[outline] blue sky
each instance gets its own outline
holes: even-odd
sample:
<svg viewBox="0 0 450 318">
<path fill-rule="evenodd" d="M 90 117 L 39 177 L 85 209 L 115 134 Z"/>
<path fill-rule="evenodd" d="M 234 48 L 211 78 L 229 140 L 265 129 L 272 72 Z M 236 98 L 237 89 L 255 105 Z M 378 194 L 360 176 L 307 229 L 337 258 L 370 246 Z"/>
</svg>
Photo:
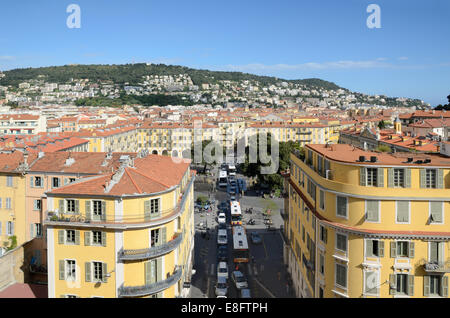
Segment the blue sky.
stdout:
<svg viewBox="0 0 450 318">
<path fill-rule="evenodd" d="M 450 0 L 417 1 L 413 0 L 371 0 L 320 0 L 312 1 L 290 0 L 265 1 L 259 0 L 230 0 L 226 1 L 198 0 L 185 1 L 121 0 L 3 0 L 0 5 L 0 27 L 3 31 L 0 35 L 0 70 L 16 68 L 71 64 L 119 64 L 135 62 L 148 62 L 181 65 L 212 70 L 239 71 L 291 79 L 318 77 L 358 92 L 418 98 L 435 105 L 446 102 L 446 96 L 450 94 Z M 72 3 L 81 6 L 81 29 L 69 29 L 66 25 L 68 14 L 65 9 Z M 372 2 L 381 8 L 381 29 L 369 29 L 365 23 L 370 14 L 365 10 Z"/>
</svg>

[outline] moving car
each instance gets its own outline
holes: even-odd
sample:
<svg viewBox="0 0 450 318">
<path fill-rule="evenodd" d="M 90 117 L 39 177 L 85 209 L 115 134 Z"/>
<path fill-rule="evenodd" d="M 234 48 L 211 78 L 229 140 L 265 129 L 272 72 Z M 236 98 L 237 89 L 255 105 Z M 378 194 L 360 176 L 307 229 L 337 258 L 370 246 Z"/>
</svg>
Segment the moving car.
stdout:
<svg viewBox="0 0 450 318">
<path fill-rule="evenodd" d="M 234 282 L 236 286 L 236 288 L 240 290 L 241 289 L 248 288 L 248 284 L 247 281 L 242 272 L 238 271 L 233 271 L 232 274 L 232 279 Z"/>
<path fill-rule="evenodd" d="M 218 277 L 216 285 L 215 292 L 216 296 L 226 296 L 228 291 L 227 280 L 225 277 Z"/>
<path fill-rule="evenodd" d="M 228 267 L 226 262 L 219 262 L 217 269 L 217 276 L 220 277 L 228 278 Z"/>
<path fill-rule="evenodd" d="M 220 245 L 226 245 L 228 241 L 227 238 L 227 233 L 226 229 L 219 229 L 218 232 L 217 239 L 217 243 Z M 226 224 L 224 223 L 223 223 L 221 224 Z"/>
<path fill-rule="evenodd" d="M 219 213 L 218 217 L 218 221 L 219 225 L 221 223 L 226 223 L 226 218 L 225 213 L 221 212 L 222 213 Z"/>
<path fill-rule="evenodd" d="M 251 298 L 251 296 L 250 289 L 246 288 L 245 289 L 241 289 L 241 298 Z"/>
<path fill-rule="evenodd" d="M 255 244 L 260 244 L 262 241 L 262 239 L 260 235 L 256 232 L 251 232 L 250 236 L 251 238 L 252 243 Z"/>
</svg>

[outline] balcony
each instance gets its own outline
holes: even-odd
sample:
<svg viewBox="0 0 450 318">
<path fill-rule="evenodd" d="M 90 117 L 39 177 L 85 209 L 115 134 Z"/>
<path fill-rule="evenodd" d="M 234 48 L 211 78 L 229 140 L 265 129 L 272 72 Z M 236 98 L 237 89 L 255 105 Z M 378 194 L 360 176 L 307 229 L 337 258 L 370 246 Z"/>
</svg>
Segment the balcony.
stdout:
<svg viewBox="0 0 450 318">
<path fill-rule="evenodd" d="M 186 188 L 177 205 L 173 208 L 161 211 L 157 214 L 154 215 L 142 213 L 130 214 L 132 213 L 126 213 L 122 216 L 111 214 L 102 215 L 102 218 L 86 218 L 83 214 L 66 213 L 62 213 L 51 211 L 46 211 L 44 218 L 44 225 L 65 226 L 69 225 L 90 227 L 94 226 L 116 228 L 148 226 L 150 224 L 158 225 L 169 221 L 175 218 L 186 209 L 186 201 L 189 196 L 189 192 L 196 177 L 192 177 L 189 182 L 185 187 Z"/>
<path fill-rule="evenodd" d="M 179 246 L 183 239 L 183 234 L 179 233 L 177 237 L 170 241 L 161 245 L 145 249 L 129 250 L 123 250 L 123 249 L 119 251 L 118 256 L 119 261 L 126 261 L 143 260 L 158 257 L 167 254 L 175 249 Z"/>
<path fill-rule="evenodd" d="M 152 284 L 140 286 L 132 286 L 126 287 L 124 286 L 120 287 L 118 293 L 120 297 L 139 297 L 143 296 L 150 295 L 160 292 L 168 288 L 177 283 L 180 279 L 182 275 L 182 268 L 179 266 L 177 266 L 173 274 L 166 279 Z"/>
<path fill-rule="evenodd" d="M 450 259 L 445 262 L 438 262 L 434 261 L 430 262 L 431 261 L 422 260 L 423 266 L 424 271 L 428 273 L 450 273 Z"/>
</svg>

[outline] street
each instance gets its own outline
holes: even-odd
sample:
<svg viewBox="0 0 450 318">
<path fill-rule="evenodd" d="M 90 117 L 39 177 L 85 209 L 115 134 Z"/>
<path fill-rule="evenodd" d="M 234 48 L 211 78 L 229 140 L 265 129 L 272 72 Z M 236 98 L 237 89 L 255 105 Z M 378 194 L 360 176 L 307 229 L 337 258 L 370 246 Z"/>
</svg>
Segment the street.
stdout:
<svg viewBox="0 0 450 318">
<path fill-rule="evenodd" d="M 283 222 L 278 210 L 283 208 L 283 200 L 279 198 L 265 199 L 257 196 L 249 190 L 245 196 L 237 196 L 241 206 L 243 221 L 243 225 L 246 229 L 250 254 L 249 263 L 239 265 L 239 269 L 247 279 L 252 298 L 264 298 L 277 297 L 282 298 L 293 297 L 292 291 L 288 290 L 288 275 L 283 260 L 283 241 L 278 229 Z M 217 279 L 217 225 L 218 205 L 224 201 L 229 205 L 229 198 L 225 187 L 221 189 L 217 187 L 210 193 L 210 187 L 200 185 L 195 192 L 195 200 L 200 194 L 215 201 L 211 212 L 195 212 L 196 233 L 195 238 L 194 267 L 196 274 L 192 276 L 191 293 L 191 298 L 215 298 L 215 286 Z M 240 294 L 230 277 L 235 268 L 232 256 L 233 241 L 229 210 L 226 214 L 227 219 L 228 253 L 228 298 L 239 298 Z M 270 209 L 274 230 L 268 231 L 264 222 L 263 213 L 266 209 Z M 253 244 L 249 236 L 253 232 L 257 232 L 263 240 L 260 244 Z M 200 229 L 201 224 L 207 227 L 210 237 L 202 237 Z M 255 219 L 255 225 L 247 225 L 249 219 Z M 254 209 L 252 214 L 245 213 L 248 207 Z M 217 168 L 214 168 L 214 176 L 218 175 Z M 238 174 L 236 178 L 246 178 Z"/>
</svg>

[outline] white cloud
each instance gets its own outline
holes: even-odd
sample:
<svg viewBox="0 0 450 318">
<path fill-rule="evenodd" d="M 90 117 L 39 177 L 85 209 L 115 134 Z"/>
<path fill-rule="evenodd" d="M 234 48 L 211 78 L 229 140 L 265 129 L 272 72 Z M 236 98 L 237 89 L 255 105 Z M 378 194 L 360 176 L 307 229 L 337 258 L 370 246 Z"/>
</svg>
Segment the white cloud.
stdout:
<svg viewBox="0 0 450 318">
<path fill-rule="evenodd" d="M 300 70 L 312 70 L 335 69 L 356 69 L 379 68 L 387 68 L 394 67 L 394 65 L 390 63 L 384 62 L 387 58 L 378 58 L 374 60 L 360 61 L 353 61 L 349 60 L 329 62 L 317 63 L 319 62 L 311 62 L 300 64 L 280 64 L 268 65 L 256 63 L 244 65 L 226 65 L 225 67 L 230 70 L 250 72 L 261 71 L 277 71 Z"/>
</svg>

